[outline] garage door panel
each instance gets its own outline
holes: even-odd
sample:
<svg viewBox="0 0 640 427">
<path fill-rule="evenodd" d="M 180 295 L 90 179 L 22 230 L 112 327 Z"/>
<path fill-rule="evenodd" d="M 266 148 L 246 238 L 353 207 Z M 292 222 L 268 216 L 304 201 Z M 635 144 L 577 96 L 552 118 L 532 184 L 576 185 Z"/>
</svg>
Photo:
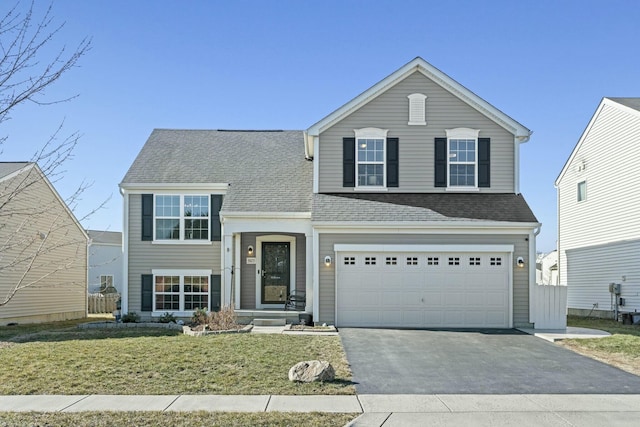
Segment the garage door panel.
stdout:
<svg viewBox="0 0 640 427">
<path fill-rule="evenodd" d="M 480 253 L 360 253 L 340 255 L 338 259 L 354 259 L 349 264 L 337 263 L 337 310 L 338 326 L 441 327 L 509 327 L 510 293 L 508 254 Z"/>
</svg>

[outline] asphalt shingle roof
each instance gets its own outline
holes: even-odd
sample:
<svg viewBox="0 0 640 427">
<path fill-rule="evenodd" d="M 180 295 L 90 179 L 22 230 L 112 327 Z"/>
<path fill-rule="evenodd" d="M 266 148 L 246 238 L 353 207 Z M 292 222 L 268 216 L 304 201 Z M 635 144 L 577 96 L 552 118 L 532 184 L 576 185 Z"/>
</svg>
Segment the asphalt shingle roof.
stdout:
<svg viewBox="0 0 640 427">
<path fill-rule="evenodd" d="M 630 98 L 624 98 L 610 97 L 607 99 L 609 99 L 623 105 L 634 109 L 638 111 L 640 111 L 640 98 L 634 98 L 628 97 Z"/>
<path fill-rule="evenodd" d="M 0 178 L 4 177 L 25 167 L 29 165 L 29 162 L 0 162 Z"/>
<path fill-rule="evenodd" d="M 314 195 L 312 217 L 312 221 L 463 221 L 474 220 L 518 222 L 534 223 L 538 222 L 522 195 L 485 193 L 375 193 L 357 194 L 336 193 Z"/>
<path fill-rule="evenodd" d="M 115 244 L 119 244 L 118 245 L 122 243 L 122 233 L 118 232 L 98 230 L 86 230 L 89 237 L 93 243 Z"/>
<path fill-rule="evenodd" d="M 124 178 L 121 184 L 170 183 L 230 183 L 229 188 L 221 210 L 235 212 L 311 212 L 313 164 L 305 159 L 303 131 L 234 131 L 212 130 L 158 130 L 153 131 Z"/>
</svg>

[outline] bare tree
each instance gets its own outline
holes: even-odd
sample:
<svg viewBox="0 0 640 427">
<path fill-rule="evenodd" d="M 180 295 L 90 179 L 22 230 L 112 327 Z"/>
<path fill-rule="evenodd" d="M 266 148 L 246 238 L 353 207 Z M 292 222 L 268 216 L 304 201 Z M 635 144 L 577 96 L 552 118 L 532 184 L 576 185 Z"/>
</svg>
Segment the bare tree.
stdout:
<svg viewBox="0 0 640 427">
<path fill-rule="evenodd" d="M 69 217 L 68 207 L 73 208 L 88 186 L 83 181 L 72 195 L 65 200 L 66 205 L 62 211 L 55 206 L 55 202 L 44 200 L 33 203 L 27 203 L 38 192 L 37 188 L 59 180 L 64 174 L 63 166 L 71 157 L 79 139 L 77 132 L 64 136 L 62 123 L 48 139 L 34 149 L 31 159 L 18 171 L 9 179 L 0 178 L 0 277 L 13 277 L 10 288 L 1 287 L 5 295 L 0 295 L 0 307 L 5 306 L 23 289 L 40 285 L 52 286 L 65 277 L 61 272 L 77 267 L 75 260 L 82 250 L 86 251 L 86 239 L 71 237 L 73 227 L 78 228 L 79 223 L 64 219 Z M 50 6 L 38 14 L 35 1 L 25 4 L 20 0 L 0 17 L 0 126 L 14 115 L 18 106 L 26 104 L 48 105 L 70 101 L 78 95 L 72 95 L 58 99 L 50 99 L 45 92 L 65 74 L 77 66 L 79 60 L 90 50 L 91 40 L 87 38 L 83 39 L 72 49 L 58 43 L 64 23 L 56 23 Z M 3 134 L 0 138 L 0 154 L 8 142 L 8 137 Z"/>
</svg>

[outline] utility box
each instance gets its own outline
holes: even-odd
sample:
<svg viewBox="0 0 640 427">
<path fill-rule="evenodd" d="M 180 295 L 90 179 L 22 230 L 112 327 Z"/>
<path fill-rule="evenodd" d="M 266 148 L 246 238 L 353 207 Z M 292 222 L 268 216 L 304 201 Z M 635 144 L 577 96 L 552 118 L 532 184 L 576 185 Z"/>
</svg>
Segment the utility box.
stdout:
<svg viewBox="0 0 640 427">
<path fill-rule="evenodd" d="M 619 283 L 610 283 L 609 286 L 609 292 L 614 294 L 616 295 L 620 295 L 621 293 L 621 284 Z"/>
</svg>

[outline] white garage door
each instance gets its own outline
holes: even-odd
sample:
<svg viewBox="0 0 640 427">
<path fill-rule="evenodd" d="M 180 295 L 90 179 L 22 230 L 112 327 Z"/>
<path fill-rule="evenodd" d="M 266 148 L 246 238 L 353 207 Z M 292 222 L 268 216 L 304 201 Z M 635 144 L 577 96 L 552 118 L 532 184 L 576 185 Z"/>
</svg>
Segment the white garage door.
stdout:
<svg viewBox="0 0 640 427">
<path fill-rule="evenodd" d="M 391 252 L 338 252 L 337 257 L 337 287 L 337 326 L 374 327 L 510 327 L 509 281 L 510 253 L 501 253 Z"/>
</svg>

